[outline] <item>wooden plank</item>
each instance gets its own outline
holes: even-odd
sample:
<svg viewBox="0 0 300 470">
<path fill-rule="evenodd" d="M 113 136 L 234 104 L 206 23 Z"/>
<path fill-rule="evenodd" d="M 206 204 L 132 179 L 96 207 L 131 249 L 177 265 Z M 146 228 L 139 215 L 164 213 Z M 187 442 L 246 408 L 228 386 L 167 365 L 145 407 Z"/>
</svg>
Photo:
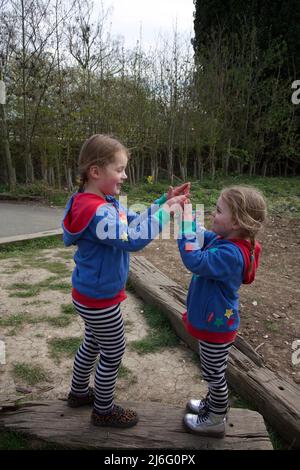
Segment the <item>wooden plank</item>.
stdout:
<svg viewBox="0 0 300 470">
<path fill-rule="evenodd" d="M 293 447 L 300 448 L 300 400 L 299 387 L 295 384 L 276 374 L 265 366 L 261 358 L 244 339 L 239 336 L 230 352 L 227 371 L 228 382 L 240 395 L 254 403 L 258 410 L 280 435 Z M 131 260 L 130 281 L 136 291 L 146 302 L 159 308 L 169 319 L 179 337 L 195 351 L 198 352 L 198 342 L 187 333 L 182 322 L 182 313 L 186 310 L 185 303 L 187 291 L 161 272 L 142 256 L 133 256 Z"/>
<path fill-rule="evenodd" d="M 271 450 L 272 446 L 261 415 L 253 411 L 241 409 L 231 409 L 227 420 L 226 436 L 222 439 L 203 437 L 188 433 L 183 426 L 182 420 L 185 412 L 183 408 L 148 402 L 142 403 L 121 403 L 122 406 L 128 406 L 138 411 L 140 420 L 137 425 L 129 429 L 106 428 L 96 427 L 90 423 L 90 417 L 91 409 L 86 407 L 75 409 L 69 408 L 63 400 L 44 402 L 30 406 L 23 406 L 14 411 L 0 412 L 0 428 L 24 433 L 34 437 L 68 447 L 91 449 L 133 449 L 144 448 L 153 449 L 157 448 L 200 449 Z"/>
</svg>

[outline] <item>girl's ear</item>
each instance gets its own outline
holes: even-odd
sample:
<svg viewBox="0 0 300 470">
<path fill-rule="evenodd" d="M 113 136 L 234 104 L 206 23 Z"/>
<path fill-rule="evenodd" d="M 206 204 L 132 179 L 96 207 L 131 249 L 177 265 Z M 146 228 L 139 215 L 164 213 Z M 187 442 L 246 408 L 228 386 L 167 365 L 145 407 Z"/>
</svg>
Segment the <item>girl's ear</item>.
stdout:
<svg viewBox="0 0 300 470">
<path fill-rule="evenodd" d="M 233 230 L 239 230 L 241 228 L 239 223 L 238 223 L 236 219 L 234 219 L 233 222 L 232 226 Z"/>
<path fill-rule="evenodd" d="M 96 165 L 94 165 L 90 167 L 88 171 L 90 177 L 96 179 L 98 179 L 100 174 L 100 168 Z"/>
</svg>

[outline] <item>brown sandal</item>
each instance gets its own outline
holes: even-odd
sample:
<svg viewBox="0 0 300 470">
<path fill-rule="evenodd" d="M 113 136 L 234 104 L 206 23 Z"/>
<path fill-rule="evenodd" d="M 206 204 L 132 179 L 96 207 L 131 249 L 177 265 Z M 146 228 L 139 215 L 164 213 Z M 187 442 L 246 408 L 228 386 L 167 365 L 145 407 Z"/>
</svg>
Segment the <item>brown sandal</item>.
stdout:
<svg viewBox="0 0 300 470">
<path fill-rule="evenodd" d="M 108 426 L 122 428 L 127 428 L 136 425 L 138 421 L 138 414 L 134 411 L 130 409 L 125 409 L 119 406 L 115 405 L 112 412 L 108 414 L 100 414 L 93 410 L 91 417 L 92 424 L 96 426 Z"/>
<path fill-rule="evenodd" d="M 79 406 L 92 405 L 94 402 L 94 389 L 91 387 L 89 387 L 88 395 L 82 396 L 77 396 L 73 394 L 70 392 L 67 399 L 67 403 L 69 407 L 74 408 L 81 407 Z"/>
</svg>

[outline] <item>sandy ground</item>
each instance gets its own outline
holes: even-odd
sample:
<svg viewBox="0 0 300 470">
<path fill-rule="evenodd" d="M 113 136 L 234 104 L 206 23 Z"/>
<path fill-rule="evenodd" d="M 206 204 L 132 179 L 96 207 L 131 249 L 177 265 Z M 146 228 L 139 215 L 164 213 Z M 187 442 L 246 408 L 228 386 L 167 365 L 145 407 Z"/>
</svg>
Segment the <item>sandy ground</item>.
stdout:
<svg viewBox="0 0 300 470">
<path fill-rule="evenodd" d="M 72 323 L 65 327 L 53 326 L 46 322 L 40 321 L 41 317 L 57 317 L 63 315 L 60 309 L 62 304 L 70 304 L 70 293 L 43 288 L 39 294 L 33 297 L 23 298 L 9 296 L 16 291 L 8 288 L 15 283 L 29 283 L 34 284 L 56 275 L 43 268 L 28 266 L 24 260 L 10 258 L 0 261 L 0 319 L 7 319 L 17 314 L 26 317 L 40 320 L 36 323 L 24 323 L 20 326 L 0 326 L 0 340 L 5 341 L 6 363 L 0 365 L 0 388 L 5 396 L 14 396 L 17 390 L 21 390 L 20 395 L 25 396 L 27 400 L 65 398 L 68 392 L 72 371 L 73 358 L 61 356 L 59 362 L 50 356 L 49 341 L 54 338 L 75 337 L 83 337 L 83 323 L 77 315 L 72 315 Z M 202 396 L 206 391 L 206 384 L 201 379 L 199 366 L 193 358 L 193 353 L 182 343 L 175 347 L 162 349 L 159 352 L 141 355 L 127 348 L 122 364 L 130 371 L 127 375 L 118 379 L 116 391 L 116 400 L 153 401 L 184 406 L 188 398 Z M 128 346 L 131 341 L 142 338 L 147 335 L 148 327 L 142 313 L 144 306 L 143 302 L 129 291 L 128 297 L 122 305 Z M 46 372 L 47 379 L 33 386 L 13 375 L 13 366 L 18 363 L 41 366 Z M 55 261 L 63 263 L 71 273 L 73 265 L 71 248 L 69 260 L 66 249 L 39 250 L 31 260 Z M 61 282 L 69 281 L 70 277 L 68 274 Z"/>
</svg>

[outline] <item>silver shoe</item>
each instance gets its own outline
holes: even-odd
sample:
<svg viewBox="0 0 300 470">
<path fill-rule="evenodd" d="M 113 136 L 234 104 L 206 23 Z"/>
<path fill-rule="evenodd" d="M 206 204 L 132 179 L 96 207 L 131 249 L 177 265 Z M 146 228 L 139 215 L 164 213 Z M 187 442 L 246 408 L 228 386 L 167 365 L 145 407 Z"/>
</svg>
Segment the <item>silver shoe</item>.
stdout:
<svg viewBox="0 0 300 470">
<path fill-rule="evenodd" d="M 204 399 L 199 400 L 195 399 L 191 399 L 187 402 L 186 407 L 187 411 L 189 411 L 196 414 L 201 414 L 206 411 L 208 411 L 208 400 L 206 396 Z"/>
<path fill-rule="evenodd" d="M 225 431 L 226 413 L 221 415 L 216 414 L 208 411 L 200 415 L 192 414 L 186 414 L 184 418 L 184 424 L 188 430 L 194 433 L 201 435 L 221 438 L 225 436 Z"/>
</svg>

